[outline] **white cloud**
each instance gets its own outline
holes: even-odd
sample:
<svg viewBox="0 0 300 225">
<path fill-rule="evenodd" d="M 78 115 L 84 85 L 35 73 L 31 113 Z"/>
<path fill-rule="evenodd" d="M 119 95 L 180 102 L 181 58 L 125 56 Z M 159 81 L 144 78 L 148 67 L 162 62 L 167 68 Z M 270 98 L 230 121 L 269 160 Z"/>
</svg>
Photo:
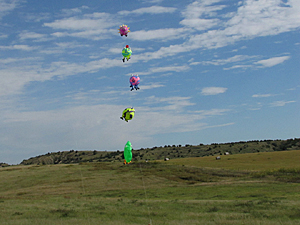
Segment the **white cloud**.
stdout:
<svg viewBox="0 0 300 225">
<path fill-rule="evenodd" d="M 3 39 L 8 37 L 8 35 L 6 34 L 0 34 L 0 38 L 4 38 Z"/>
<path fill-rule="evenodd" d="M 155 67 L 150 69 L 151 74 L 152 73 L 165 72 L 171 71 L 176 72 L 180 72 L 188 70 L 190 68 L 187 66 L 167 66 L 163 67 Z"/>
<path fill-rule="evenodd" d="M 146 60 L 157 59 L 195 50 L 201 48 L 214 49 L 223 47 L 239 41 L 264 36 L 276 35 L 282 33 L 291 31 L 300 28 L 300 5 L 298 0 L 290 0 L 286 5 L 282 5 L 280 0 L 274 0 L 270 1 L 260 0 L 256 1 L 250 0 L 244 0 L 239 6 L 237 12 L 233 13 L 231 18 L 227 21 L 218 23 L 224 29 L 220 28 L 215 30 L 209 30 L 203 33 L 191 35 L 189 40 L 182 44 L 172 45 L 168 47 L 161 47 L 158 51 L 142 55 L 140 56 Z M 195 9 L 194 13 L 192 9 L 186 11 L 186 19 L 197 18 L 201 16 L 205 11 L 206 7 L 203 10 Z M 195 2 L 194 5 L 202 4 L 207 5 L 211 4 L 210 0 L 202 2 Z M 219 10 L 219 8 L 206 12 L 213 17 L 213 10 Z M 226 68 L 229 69 L 233 69 L 237 67 Z M 220 1 L 212 1 L 216 3 Z"/>
<path fill-rule="evenodd" d="M 197 30 L 205 30 L 215 26 L 220 22 L 220 20 L 216 18 L 210 19 L 204 18 L 200 18 L 202 17 L 215 15 L 215 11 L 221 10 L 226 6 L 222 5 L 214 5 L 212 4 L 220 2 L 220 0 L 216 0 L 214 1 L 196 1 L 188 5 L 184 11 L 183 10 L 182 14 L 185 19 L 184 19 L 179 23 L 182 25 L 193 28 Z"/>
<path fill-rule="evenodd" d="M 107 13 L 95 13 L 91 14 L 86 14 L 82 16 L 73 17 L 65 18 L 60 20 L 56 20 L 53 22 L 48 23 L 44 23 L 44 26 L 53 28 L 54 29 L 67 30 L 63 32 L 54 32 L 51 36 L 59 37 L 70 36 L 75 37 L 86 38 L 96 40 L 104 39 L 109 37 L 110 33 L 109 28 L 117 25 L 117 23 L 112 15 Z"/>
<path fill-rule="evenodd" d="M 275 35 L 280 33 L 289 31 L 299 27 L 300 17 L 300 11 L 299 2 L 296 0 L 292 0 L 288 1 L 287 5 L 282 5 L 282 1 L 278 0 L 266 1 L 262 0 L 256 1 L 250 0 L 246 0 L 243 5 L 239 7 L 237 12 L 227 23 L 226 33 L 230 35 L 235 36 L 239 39 L 242 38 L 251 38 L 259 36 Z"/>
<path fill-rule="evenodd" d="M 204 61 L 200 62 L 201 64 L 206 65 L 214 65 L 218 66 L 219 65 L 224 65 L 230 63 L 238 62 L 243 61 L 247 59 L 255 58 L 257 56 L 240 55 L 235 55 L 235 56 L 227 58 L 228 59 L 219 59 L 208 61 Z"/>
<path fill-rule="evenodd" d="M 36 62 L 42 59 L 38 57 L 27 57 L 25 58 L 10 58 L 0 59 L 0 63 L 4 64 L 17 63 L 23 62 L 25 61 L 29 62 L 27 61 L 34 61 Z"/>
<path fill-rule="evenodd" d="M 81 73 L 91 73 L 99 71 L 101 69 L 105 69 L 113 67 L 120 67 L 124 66 L 120 61 L 122 60 L 104 58 L 97 60 L 92 61 L 85 63 L 70 63 L 62 61 L 54 62 L 50 63 L 48 67 L 45 68 L 42 64 L 33 59 L 36 57 L 31 57 L 30 60 L 13 59 L 13 57 L 5 63 L 16 63 L 9 67 L 0 69 L 0 72 L 2 81 L 0 84 L 0 95 L 6 95 L 17 94 L 21 92 L 24 86 L 33 81 L 37 81 L 41 82 L 49 80 L 54 77 L 58 77 L 63 78 L 68 76 L 75 75 Z"/>
<path fill-rule="evenodd" d="M 91 15 L 87 15 L 83 17 L 85 18 L 72 17 L 60 20 L 55 20 L 54 22 L 48 23 L 44 23 L 44 26 L 53 28 L 54 29 L 75 30 L 97 30 L 110 27 L 111 26 L 115 24 L 111 20 L 110 15 L 106 13 L 100 13 L 102 14 L 96 16 Z"/>
<path fill-rule="evenodd" d="M 260 64 L 264 67 L 271 67 L 279 64 L 282 63 L 290 58 L 290 56 L 284 56 L 280 57 L 275 57 L 264 60 L 257 61 L 255 64 Z"/>
<path fill-rule="evenodd" d="M 27 31 L 23 31 L 23 32 L 19 34 L 20 40 L 33 39 L 37 39 L 42 40 L 40 39 L 46 40 L 48 39 L 45 39 L 46 35 L 45 34 L 41 34 L 33 32 Z"/>
<path fill-rule="evenodd" d="M 225 59 L 217 59 L 209 61 L 195 62 L 191 62 L 190 65 L 196 65 L 200 64 L 205 65 L 217 65 L 215 66 L 223 65 L 231 63 L 239 62 L 247 60 L 249 61 L 250 59 L 257 58 L 258 56 L 238 55 Z M 253 63 L 262 65 L 261 67 L 271 67 L 281 63 L 289 59 L 291 57 L 289 56 L 284 56 L 282 57 L 273 57 L 265 60 L 261 60 L 256 62 Z M 224 70 L 239 69 L 244 69 L 254 67 L 253 65 L 235 65 L 230 67 L 224 68 Z"/>
<path fill-rule="evenodd" d="M 193 18 L 198 18 L 204 15 L 208 15 L 210 16 L 214 15 L 214 12 L 222 9 L 226 6 L 222 5 L 215 5 L 213 4 L 221 2 L 221 0 L 211 0 L 207 1 L 201 0 L 203 1 L 195 1 L 187 6 L 185 10 L 182 11 L 182 15 L 186 18 L 190 19 Z"/>
<path fill-rule="evenodd" d="M 108 39 L 110 34 L 105 32 L 103 29 L 89 29 L 91 30 L 86 30 L 78 32 L 55 32 L 51 34 L 54 37 L 60 38 L 63 37 L 68 37 L 66 36 L 73 37 L 82 38 L 94 40 Z"/>
<path fill-rule="evenodd" d="M 212 27 L 217 25 L 219 22 L 219 20 L 217 19 L 203 19 L 196 18 L 192 19 L 184 19 L 179 23 L 185 26 L 192 27 L 198 30 L 206 30 Z"/>
<path fill-rule="evenodd" d="M 276 101 L 270 104 L 271 107 L 281 107 L 286 105 L 287 104 L 297 102 L 295 101 Z"/>
<path fill-rule="evenodd" d="M 227 88 L 221 87 L 205 87 L 204 89 L 203 87 L 201 94 L 204 95 L 215 95 L 219 94 L 224 93 L 226 92 Z"/>
<path fill-rule="evenodd" d="M 196 111 L 196 113 L 198 113 L 202 116 L 211 116 L 222 115 L 226 112 L 232 111 L 228 109 L 212 109 L 210 110 L 206 110 Z"/>
<path fill-rule="evenodd" d="M 158 59 L 170 56 L 176 55 L 180 53 L 187 52 L 191 50 L 191 47 L 183 45 L 171 45 L 168 47 L 161 47 L 158 51 L 154 52 L 148 52 L 138 55 L 138 57 L 136 57 L 140 60 L 147 61 L 154 59 Z"/>
<path fill-rule="evenodd" d="M 189 70 L 189 67 L 185 65 L 181 66 L 177 66 L 176 65 L 172 66 L 158 67 L 156 67 L 150 68 L 148 71 L 144 72 L 137 72 L 137 74 L 143 75 L 147 75 L 155 73 L 159 73 L 172 72 L 180 72 Z"/>
<path fill-rule="evenodd" d="M 23 32 L 19 34 L 19 36 L 21 40 L 28 39 L 33 39 L 42 38 L 46 35 L 42 34 L 40 34 L 33 32 L 27 31 L 23 31 Z"/>
<path fill-rule="evenodd" d="M 290 91 L 294 91 L 298 89 L 299 87 L 300 89 L 300 85 L 295 86 L 297 87 L 293 87 L 286 90 Z"/>
<path fill-rule="evenodd" d="M 164 0 L 142 0 L 143 2 L 148 3 L 159 3 L 163 1 Z"/>
<path fill-rule="evenodd" d="M 245 69 L 253 67 L 252 65 L 236 65 L 231 67 L 225 68 L 222 69 L 224 70 L 239 69 Z"/>
<path fill-rule="evenodd" d="M 62 14 L 63 12 L 66 16 L 70 16 L 70 15 L 82 13 L 83 10 L 88 9 L 90 8 L 87 6 L 82 6 L 80 7 L 69 9 L 62 9 Z"/>
<path fill-rule="evenodd" d="M 0 19 L 5 15 L 11 11 L 12 11 L 17 7 L 24 1 L 22 0 L 0 0 Z"/>
<path fill-rule="evenodd" d="M 31 13 L 27 12 L 26 15 L 23 15 L 26 22 L 39 22 L 43 20 L 47 20 L 52 19 L 52 15 L 51 14 L 47 12 L 47 13 L 42 12 L 38 13 L 39 12 Z"/>
<path fill-rule="evenodd" d="M 163 110 L 163 111 L 168 110 L 177 110 L 177 112 L 185 109 L 183 107 L 194 105 L 196 104 L 189 101 L 190 97 L 181 97 L 177 96 L 171 97 L 161 97 L 151 96 L 146 98 L 145 104 L 152 104 L 154 105 L 154 111 Z M 160 104 L 158 103 L 163 103 L 163 106 L 155 106 L 156 105 Z"/>
<path fill-rule="evenodd" d="M 177 8 L 171 7 L 153 6 L 149 7 L 140 8 L 132 11 L 126 11 L 126 10 L 118 12 L 121 15 L 138 14 L 140 15 L 143 14 L 147 13 L 152 14 L 170 13 L 172 13 L 177 10 L 175 9 Z"/>
<path fill-rule="evenodd" d="M 158 88 L 166 86 L 160 83 L 149 83 L 149 85 L 143 85 L 140 87 L 142 91 L 143 90 L 151 89 Z"/>
<path fill-rule="evenodd" d="M 132 38 L 134 40 L 142 41 L 146 41 L 156 39 L 160 39 L 164 41 L 175 39 L 178 39 L 186 36 L 189 34 L 188 29 L 184 28 L 169 28 L 165 29 L 149 30 L 147 31 L 143 30 L 132 32 L 130 34 L 130 38 Z"/>
<path fill-rule="evenodd" d="M 60 49 L 73 48 L 84 47 L 88 47 L 88 45 L 86 44 L 80 44 L 80 43 L 73 41 L 75 42 L 63 42 L 55 43 Z"/>
<path fill-rule="evenodd" d="M 257 98 L 261 98 L 270 97 L 274 96 L 274 94 L 256 94 L 252 95 L 252 97 Z"/>
<path fill-rule="evenodd" d="M 9 46 L 0 46 L 0 49 L 9 50 L 19 50 L 30 51 L 36 49 L 36 47 L 34 47 L 26 45 L 13 45 Z"/>
</svg>

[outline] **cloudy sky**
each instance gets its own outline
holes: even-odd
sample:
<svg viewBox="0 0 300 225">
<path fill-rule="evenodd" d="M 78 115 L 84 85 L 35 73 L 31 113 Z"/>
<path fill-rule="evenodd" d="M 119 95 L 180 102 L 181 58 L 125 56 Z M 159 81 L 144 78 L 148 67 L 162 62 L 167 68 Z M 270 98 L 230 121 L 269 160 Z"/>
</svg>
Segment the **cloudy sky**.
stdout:
<svg viewBox="0 0 300 225">
<path fill-rule="evenodd" d="M 0 162 L 16 164 L 27 158 L 47 153 L 74 149 L 83 150 L 121 150 L 129 139 L 135 149 L 176 144 L 203 144 L 266 139 L 283 139 L 299 137 L 300 49 L 300 0 L 133 0 L 129 1 L 115 0 L 73 0 L 0 0 L 0 148 Z M 136 109 L 135 118 L 128 123 L 119 119 L 124 108 L 132 106 Z M 128 81 L 131 74 L 139 74 L 141 79 L 140 90 L 131 92 Z M 121 51 L 128 43 L 133 53 L 130 61 L 123 63 Z M 131 31 L 126 39 L 118 34 L 118 27 L 127 23 Z"/>
</svg>

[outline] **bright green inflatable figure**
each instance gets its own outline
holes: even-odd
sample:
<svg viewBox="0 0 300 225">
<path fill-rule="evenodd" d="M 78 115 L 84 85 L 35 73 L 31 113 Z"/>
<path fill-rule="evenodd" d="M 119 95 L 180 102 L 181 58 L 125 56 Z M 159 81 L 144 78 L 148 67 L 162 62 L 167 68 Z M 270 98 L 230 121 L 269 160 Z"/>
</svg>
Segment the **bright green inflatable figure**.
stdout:
<svg viewBox="0 0 300 225">
<path fill-rule="evenodd" d="M 135 114 L 135 109 L 131 107 L 132 108 L 126 108 L 123 112 L 121 117 L 119 118 L 123 120 L 124 118 L 127 123 L 129 121 L 127 120 L 132 120 Z"/>
<path fill-rule="evenodd" d="M 132 146 L 130 141 L 128 141 L 125 146 L 124 149 L 124 164 L 129 164 L 131 162 L 132 158 Z"/>
<path fill-rule="evenodd" d="M 132 53 L 132 51 L 130 47 L 128 46 L 130 45 L 126 45 L 125 49 L 124 47 L 122 51 L 123 59 L 122 59 L 124 63 L 125 61 L 125 57 L 127 60 L 128 61 L 129 60 Z"/>
</svg>

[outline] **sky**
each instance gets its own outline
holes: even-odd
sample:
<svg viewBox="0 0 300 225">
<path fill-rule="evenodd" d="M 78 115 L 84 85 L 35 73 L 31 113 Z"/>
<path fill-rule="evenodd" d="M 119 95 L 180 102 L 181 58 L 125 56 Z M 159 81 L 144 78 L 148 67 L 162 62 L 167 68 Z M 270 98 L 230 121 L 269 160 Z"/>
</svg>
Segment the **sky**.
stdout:
<svg viewBox="0 0 300 225">
<path fill-rule="evenodd" d="M 128 1 L 88 0 L 0 0 L 0 162 L 18 164 L 24 159 L 53 152 L 75 150 L 122 150 L 127 141 L 131 141 L 134 149 L 168 145 L 203 144 L 272 139 L 286 139 L 299 137 L 300 117 L 300 72 L 300 0 L 134 0 Z M 135 107 L 135 118 L 127 123 L 119 119 L 125 107 Z M 131 74 L 138 74 L 141 80 L 139 90 L 130 91 L 129 80 Z M 126 44 L 132 48 L 131 60 L 123 62 L 121 51 Z M 117 30 L 121 24 L 129 25 L 131 31 L 127 37 L 121 37 Z"/>
</svg>

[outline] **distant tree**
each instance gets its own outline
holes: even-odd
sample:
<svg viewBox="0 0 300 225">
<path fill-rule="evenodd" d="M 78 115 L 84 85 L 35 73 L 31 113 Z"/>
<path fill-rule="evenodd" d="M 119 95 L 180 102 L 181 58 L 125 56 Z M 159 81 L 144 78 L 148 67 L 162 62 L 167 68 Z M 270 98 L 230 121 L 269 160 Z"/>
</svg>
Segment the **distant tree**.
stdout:
<svg viewBox="0 0 300 225">
<path fill-rule="evenodd" d="M 0 165 L 0 167 L 5 167 L 9 166 L 9 164 L 1 162 Z"/>
</svg>

